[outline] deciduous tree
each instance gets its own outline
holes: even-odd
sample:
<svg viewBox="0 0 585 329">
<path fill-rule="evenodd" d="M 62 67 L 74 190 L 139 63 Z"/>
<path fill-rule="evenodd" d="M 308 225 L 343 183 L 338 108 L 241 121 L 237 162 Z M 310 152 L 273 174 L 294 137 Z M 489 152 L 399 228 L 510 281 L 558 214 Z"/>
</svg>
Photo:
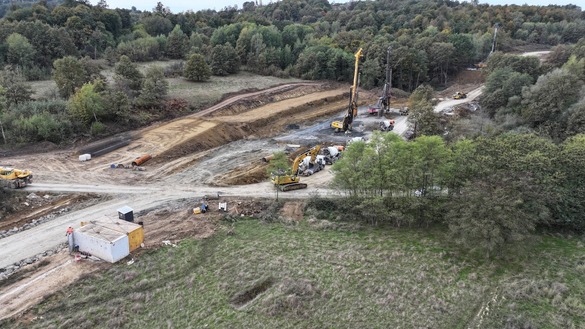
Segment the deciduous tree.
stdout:
<svg viewBox="0 0 585 329">
<path fill-rule="evenodd" d="M 80 87 L 85 83 L 89 82 L 90 78 L 88 77 L 84 68 L 79 60 L 71 56 L 69 56 L 56 60 L 53 64 L 53 78 L 56 83 L 62 97 L 66 98 L 75 93 L 75 89 Z"/>
<path fill-rule="evenodd" d="M 30 67 L 35 56 L 35 49 L 30 43 L 28 39 L 20 34 L 16 33 L 12 33 L 6 40 L 8 47 L 7 62 L 11 64 L 16 65 L 23 67 Z"/>
<path fill-rule="evenodd" d="M 106 105 L 103 98 L 95 89 L 95 85 L 92 83 L 86 83 L 72 96 L 68 103 L 67 108 L 68 111 L 73 118 L 81 121 L 88 126 L 93 120 L 98 121 L 98 117 L 103 115 L 106 108 Z"/>
</svg>

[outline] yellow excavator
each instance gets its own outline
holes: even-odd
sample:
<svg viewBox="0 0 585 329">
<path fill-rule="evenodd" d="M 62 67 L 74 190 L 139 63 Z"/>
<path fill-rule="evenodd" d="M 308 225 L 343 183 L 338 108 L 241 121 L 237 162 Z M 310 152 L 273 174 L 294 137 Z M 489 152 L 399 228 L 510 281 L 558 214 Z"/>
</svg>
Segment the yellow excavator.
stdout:
<svg viewBox="0 0 585 329">
<path fill-rule="evenodd" d="M 32 183 L 32 178 L 33 176 L 31 170 L 24 170 L 2 167 L 0 167 L 0 186 L 3 186 L 15 189 L 18 188 L 22 188 Z"/>
<path fill-rule="evenodd" d="M 352 127 L 353 119 L 357 116 L 358 112 L 358 91 L 359 69 L 359 61 L 362 56 L 362 47 L 355 54 L 355 64 L 354 73 L 353 84 L 350 90 L 349 106 L 347 113 L 342 121 L 335 121 L 331 123 L 331 128 L 334 128 L 336 132 L 344 132 L 351 131 Z"/>
<path fill-rule="evenodd" d="M 310 157 L 309 163 L 314 164 L 321 147 L 317 145 L 312 148 L 304 152 L 297 156 L 293 162 L 292 169 L 290 174 L 286 173 L 272 173 L 271 178 L 273 184 L 277 185 L 280 190 L 284 192 L 289 191 L 307 188 L 307 184 L 300 183 L 300 175 L 302 174 L 299 169 L 305 158 Z"/>
</svg>

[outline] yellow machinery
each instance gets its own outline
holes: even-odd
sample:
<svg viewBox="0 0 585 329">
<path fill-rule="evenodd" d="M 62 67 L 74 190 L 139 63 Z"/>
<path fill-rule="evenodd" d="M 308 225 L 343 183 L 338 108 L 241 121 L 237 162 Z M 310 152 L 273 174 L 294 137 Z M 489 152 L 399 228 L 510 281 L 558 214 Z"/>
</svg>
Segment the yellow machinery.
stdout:
<svg viewBox="0 0 585 329">
<path fill-rule="evenodd" d="M 356 117 L 358 113 L 358 89 L 359 65 L 359 61 L 362 56 L 362 47 L 355 54 L 355 64 L 354 73 L 353 84 L 350 90 L 350 94 L 348 111 L 343 120 L 344 121 L 335 121 L 331 123 L 331 127 L 337 132 L 343 131 L 344 132 L 352 130 L 352 125 L 354 117 Z"/>
<path fill-rule="evenodd" d="M 27 170 L 22 170 L 4 167 L 0 167 L 0 186 L 4 186 L 12 188 L 21 188 L 26 186 L 32 183 L 32 178 L 33 176 L 31 171 Z"/>
<path fill-rule="evenodd" d="M 461 92 L 457 92 L 451 97 L 454 99 L 463 99 L 467 98 L 467 95 L 465 93 Z"/>
<path fill-rule="evenodd" d="M 293 162 L 291 174 L 272 174 L 271 177 L 273 184 L 277 185 L 281 191 L 290 191 L 294 190 L 307 188 L 307 184 L 300 183 L 300 174 L 299 169 L 301 164 L 305 158 L 310 157 L 310 163 L 314 163 L 320 150 L 320 146 L 318 145 L 309 150 L 297 156 Z"/>
</svg>

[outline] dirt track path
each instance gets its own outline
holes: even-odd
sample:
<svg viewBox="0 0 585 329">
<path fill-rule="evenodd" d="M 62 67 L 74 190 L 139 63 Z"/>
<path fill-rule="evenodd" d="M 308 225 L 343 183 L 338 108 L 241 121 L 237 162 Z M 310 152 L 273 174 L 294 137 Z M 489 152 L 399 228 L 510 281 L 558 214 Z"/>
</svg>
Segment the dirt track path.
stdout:
<svg viewBox="0 0 585 329">
<path fill-rule="evenodd" d="M 203 195 L 215 195 L 219 193 L 222 197 L 276 198 L 276 191 L 268 181 L 263 183 L 225 187 L 196 186 L 190 187 L 164 186 L 87 185 L 75 184 L 35 184 L 28 187 L 26 191 L 65 192 L 71 192 L 75 193 L 88 192 L 114 195 L 113 199 L 76 211 L 60 216 L 46 223 L 18 233 L 0 240 L 0 269 L 14 263 L 54 248 L 65 241 L 65 230 L 68 226 L 79 227 L 79 222 L 103 218 L 117 217 L 116 209 L 129 204 L 137 213 L 144 210 L 160 208 L 171 201 L 184 199 L 193 200 L 194 206 Z M 306 189 L 283 193 L 279 193 L 279 198 L 287 199 L 308 198 L 318 192 L 321 196 L 328 197 L 338 196 L 336 192 L 327 188 L 329 174 L 324 171 L 303 179 L 311 185 Z"/>
<path fill-rule="evenodd" d="M 268 92 L 273 92 L 289 88 L 292 86 L 316 86 L 321 84 L 319 83 L 304 83 L 296 83 L 283 85 L 263 90 L 256 92 L 249 93 L 235 96 L 225 100 L 207 109 L 196 113 L 189 116 L 190 117 L 202 117 L 210 114 L 220 109 L 237 101 L 247 98 L 267 93 Z"/>
<path fill-rule="evenodd" d="M 434 111 L 434 112 L 438 113 L 446 109 L 454 107 L 454 106 L 470 102 L 481 96 L 482 92 L 483 86 L 480 86 L 467 94 L 467 98 L 463 99 L 448 99 L 440 102 L 435 106 Z"/>
</svg>

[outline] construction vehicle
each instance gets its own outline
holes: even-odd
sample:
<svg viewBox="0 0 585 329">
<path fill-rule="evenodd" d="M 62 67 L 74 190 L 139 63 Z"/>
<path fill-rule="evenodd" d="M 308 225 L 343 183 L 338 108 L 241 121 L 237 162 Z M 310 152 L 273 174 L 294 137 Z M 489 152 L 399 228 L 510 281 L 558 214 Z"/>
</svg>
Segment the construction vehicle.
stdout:
<svg viewBox="0 0 585 329">
<path fill-rule="evenodd" d="M 23 170 L 11 168 L 4 167 L 0 167 L 0 186 L 3 186 L 15 189 L 18 188 L 22 188 L 32 183 L 33 173 L 29 170 Z"/>
<path fill-rule="evenodd" d="M 355 62 L 353 84 L 350 90 L 349 104 L 347 113 L 344 117 L 343 121 L 335 121 L 331 123 L 331 128 L 334 128 L 336 132 L 347 132 L 352 130 L 352 124 L 354 119 L 357 115 L 358 109 L 358 96 L 359 74 L 359 61 L 362 56 L 362 47 L 355 54 Z"/>
<path fill-rule="evenodd" d="M 292 168 L 290 174 L 282 172 L 274 173 L 271 176 L 271 181 L 282 191 L 289 191 L 306 188 L 308 184 L 300 183 L 300 176 L 302 175 L 307 176 L 322 169 L 324 165 L 320 161 L 316 161 L 321 146 L 318 145 L 304 152 L 297 156 L 293 162 Z M 308 165 L 304 164 L 308 162 Z"/>
<path fill-rule="evenodd" d="M 451 97 L 454 99 L 463 99 L 467 98 L 467 95 L 465 93 L 461 92 L 457 92 Z"/>
<path fill-rule="evenodd" d="M 344 146 L 330 146 L 323 149 L 323 154 L 325 162 L 325 164 L 330 165 L 331 165 L 341 157 L 341 153 L 344 149 Z"/>
<path fill-rule="evenodd" d="M 380 130 L 383 131 L 392 131 L 394 128 L 395 124 L 395 120 L 384 120 L 380 122 Z"/>
<path fill-rule="evenodd" d="M 384 85 L 383 93 L 381 97 L 379 97 L 377 102 L 375 105 L 371 105 L 368 109 L 368 113 L 371 115 L 378 115 L 379 117 L 383 114 L 389 112 L 389 109 L 391 97 L 391 88 L 392 72 L 392 68 L 390 64 L 391 52 L 392 49 L 390 45 L 387 50 L 387 56 L 386 77 L 386 81 Z"/>
</svg>

